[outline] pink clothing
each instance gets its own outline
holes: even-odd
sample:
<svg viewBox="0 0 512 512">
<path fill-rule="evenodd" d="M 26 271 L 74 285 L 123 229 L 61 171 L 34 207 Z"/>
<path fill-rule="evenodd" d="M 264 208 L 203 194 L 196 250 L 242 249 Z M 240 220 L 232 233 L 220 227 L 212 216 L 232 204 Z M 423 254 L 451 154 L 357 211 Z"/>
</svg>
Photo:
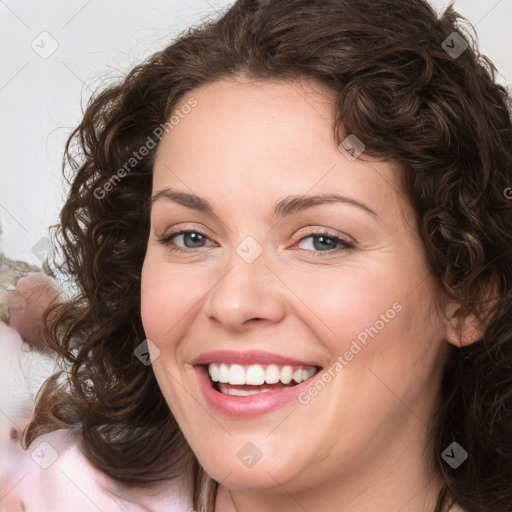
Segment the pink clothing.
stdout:
<svg viewBox="0 0 512 512">
<path fill-rule="evenodd" d="M 161 484 L 153 491 L 137 489 L 125 485 L 121 486 L 111 478 L 91 465 L 79 450 L 71 431 L 60 429 L 39 437 L 32 443 L 26 452 L 16 441 L 2 455 L 2 467 L 0 483 L 1 495 L 0 507 L 3 512 L 65 512 L 76 510 L 83 512 L 139 512 L 143 511 L 160 512 L 188 512 L 193 510 L 191 492 L 184 477 L 179 480 Z"/>
<path fill-rule="evenodd" d="M 2 357 L 0 361 L 0 511 L 5 512 L 68 512 L 76 510 L 83 512 L 148 512 L 192 512 L 191 490 L 187 487 L 184 474 L 179 481 L 161 484 L 153 492 L 121 485 L 91 465 L 79 449 L 71 431 L 60 429 L 36 438 L 25 452 L 20 445 L 21 436 L 32 415 L 36 393 L 46 378 L 59 369 L 54 358 L 42 354 L 25 342 L 17 331 L 0 321 L 0 342 L 2 349 Z"/>
</svg>

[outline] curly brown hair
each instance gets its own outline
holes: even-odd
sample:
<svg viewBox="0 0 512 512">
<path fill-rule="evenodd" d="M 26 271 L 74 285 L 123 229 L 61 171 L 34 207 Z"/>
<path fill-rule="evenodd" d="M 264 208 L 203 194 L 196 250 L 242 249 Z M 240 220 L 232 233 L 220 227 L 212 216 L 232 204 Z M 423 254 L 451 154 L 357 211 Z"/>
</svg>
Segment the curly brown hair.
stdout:
<svg viewBox="0 0 512 512">
<path fill-rule="evenodd" d="M 162 395 L 151 367 L 143 365 L 133 352 L 145 337 L 140 314 L 140 277 L 148 238 L 152 171 L 156 146 L 126 167 L 131 158 L 171 117 L 180 100 L 195 88 L 224 77 L 289 80 L 312 78 L 336 93 L 336 121 L 333 134 L 338 144 L 350 133 L 364 142 L 366 155 L 401 162 L 403 190 L 415 208 L 430 268 L 444 289 L 486 325 L 482 339 L 467 346 L 450 347 L 430 438 L 431 467 L 441 475 L 444 483 L 434 512 L 442 512 L 454 503 L 474 512 L 510 512 L 512 505 L 512 194 L 512 131 L 510 98 L 505 88 L 495 83 L 496 69 L 490 60 L 479 53 L 471 25 L 449 5 L 440 15 L 424 0 L 239 0 L 219 17 L 187 30 L 167 47 L 133 69 L 123 80 L 97 93 L 89 102 L 82 121 L 67 141 L 64 169 L 71 168 L 70 190 L 53 237 L 62 261 L 57 267 L 71 278 L 79 291 L 64 304 L 50 306 L 46 314 L 48 342 L 71 364 L 66 386 L 54 377 L 45 390 L 25 435 L 25 445 L 44 432 L 74 426 L 82 451 L 95 466 L 123 482 L 142 486 L 177 475 L 192 460 L 195 478 L 194 507 L 201 512 L 212 512 L 217 486 L 195 459 Z M 456 470 L 447 466 L 440 453 L 455 440 L 469 452 L 469 459 Z M 447 51 L 444 43 L 456 31 L 469 45 L 459 56 Z"/>
</svg>

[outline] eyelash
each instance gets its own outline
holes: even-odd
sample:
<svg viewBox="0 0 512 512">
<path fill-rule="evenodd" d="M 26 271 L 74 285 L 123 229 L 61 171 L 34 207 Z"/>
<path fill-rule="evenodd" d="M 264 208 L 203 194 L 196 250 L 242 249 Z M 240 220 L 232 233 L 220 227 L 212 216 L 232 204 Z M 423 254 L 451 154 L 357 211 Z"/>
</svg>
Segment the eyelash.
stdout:
<svg viewBox="0 0 512 512">
<path fill-rule="evenodd" d="M 296 240 L 293 244 L 298 243 L 310 237 L 317 238 L 324 236 L 342 246 L 324 251 L 313 251 L 305 249 L 300 249 L 307 252 L 332 254 L 336 252 L 348 252 L 356 248 L 354 244 L 336 236 L 328 231 L 324 230 L 309 233 Z M 169 250 L 173 252 L 190 253 L 194 252 L 198 249 L 202 249 L 205 247 L 191 248 L 183 248 L 171 243 L 171 239 L 182 234 L 195 233 L 207 238 L 208 238 L 205 234 L 197 230 L 182 230 L 173 232 L 161 238 L 156 239 Z"/>
</svg>

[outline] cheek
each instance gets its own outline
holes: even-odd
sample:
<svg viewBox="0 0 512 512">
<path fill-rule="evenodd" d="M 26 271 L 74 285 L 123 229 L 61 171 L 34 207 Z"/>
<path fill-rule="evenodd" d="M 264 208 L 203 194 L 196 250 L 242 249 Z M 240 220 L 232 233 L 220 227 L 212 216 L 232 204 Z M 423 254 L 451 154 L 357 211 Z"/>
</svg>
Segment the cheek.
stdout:
<svg viewBox="0 0 512 512">
<path fill-rule="evenodd" d="M 163 296 L 160 289 L 147 282 L 141 288 L 141 317 L 146 336 L 153 341 L 159 340 L 165 331 L 166 324 L 168 325 L 166 318 L 162 313 L 164 303 L 168 305 L 169 315 L 174 311 L 173 304 L 169 304 L 169 296 Z"/>
<path fill-rule="evenodd" d="M 206 288 L 199 278 L 185 272 L 181 269 L 152 259 L 147 259 L 144 263 L 141 278 L 141 317 L 146 336 L 163 349 L 166 340 L 171 340 L 179 334 L 179 330 L 185 326 L 185 315 L 193 310 L 193 306 Z"/>
<path fill-rule="evenodd" d="M 331 350 L 337 354 L 342 353 L 359 334 L 379 320 L 379 315 L 384 314 L 391 309 L 390 316 L 396 316 L 392 306 L 400 297 L 400 293 L 393 281 L 393 276 L 385 273 L 380 269 L 367 267 L 363 268 L 352 265 L 341 267 L 339 272 L 324 272 L 298 273 L 292 277 L 293 289 L 299 299 L 307 308 L 303 310 L 312 319 L 307 324 L 319 326 L 316 332 L 323 342 L 331 345 Z M 360 338 L 365 338 L 363 333 Z"/>
<path fill-rule="evenodd" d="M 393 261 L 388 258 L 372 265 L 346 265 L 337 272 L 297 273 L 285 281 L 293 284 L 293 290 L 307 307 L 302 308 L 305 322 L 314 332 L 319 340 L 329 351 L 333 359 L 341 355 L 344 359 L 342 365 L 346 374 L 368 376 L 368 368 L 372 368 L 380 374 L 394 377 L 399 388 L 400 383 L 430 372 L 430 365 L 437 359 L 438 343 L 432 343 L 441 339 L 439 326 L 431 315 L 433 292 L 422 275 L 424 271 L 411 264 L 411 261 Z"/>
</svg>

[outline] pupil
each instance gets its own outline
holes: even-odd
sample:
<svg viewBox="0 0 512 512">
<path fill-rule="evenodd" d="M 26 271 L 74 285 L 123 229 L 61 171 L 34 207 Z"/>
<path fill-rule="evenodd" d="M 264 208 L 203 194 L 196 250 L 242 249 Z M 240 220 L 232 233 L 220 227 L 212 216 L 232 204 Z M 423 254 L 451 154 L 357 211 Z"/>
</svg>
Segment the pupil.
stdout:
<svg viewBox="0 0 512 512">
<path fill-rule="evenodd" d="M 193 232 L 189 233 L 185 233 L 184 241 L 188 236 L 188 238 L 192 243 L 192 247 L 202 246 L 201 245 L 201 244 L 203 237 L 201 234 Z"/>
<path fill-rule="evenodd" d="M 326 240 L 331 242 L 331 245 L 336 245 L 336 241 L 328 237 L 324 236 L 319 236 L 318 238 L 317 236 L 313 244 L 315 248 L 315 249 L 319 249 L 326 248 L 326 245 L 324 244 L 318 244 L 317 245 L 316 240 L 320 241 L 321 240 Z M 328 250 L 331 247 L 327 247 Z"/>
</svg>

